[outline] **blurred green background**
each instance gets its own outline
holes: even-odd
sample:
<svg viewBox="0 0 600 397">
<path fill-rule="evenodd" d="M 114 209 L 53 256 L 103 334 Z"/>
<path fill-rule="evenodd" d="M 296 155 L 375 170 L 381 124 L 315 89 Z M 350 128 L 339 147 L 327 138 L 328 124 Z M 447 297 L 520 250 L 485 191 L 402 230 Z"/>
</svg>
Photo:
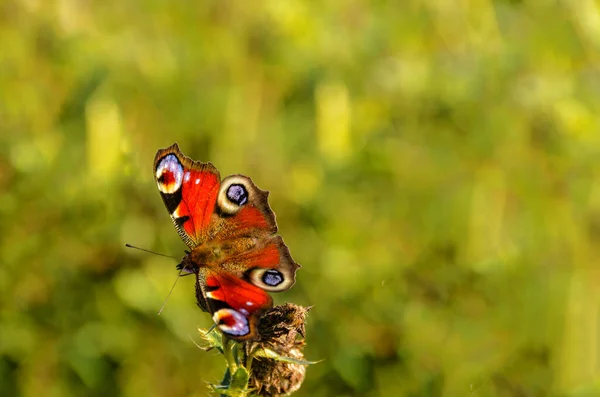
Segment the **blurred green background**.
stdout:
<svg viewBox="0 0 600 397">
<path fill-rule="evenodd" d="M 299 396 L 600 396 L 600 167 L 600 4 L 596 1 L 460 0 L 350 1 L 153 1 L 1 0 L 0 5 L 0 396 L 206 396 L 206 382 L 219 382 L 225 364 L 220 356 L 197 349 L 197 327 L 209 327 L 212 320 L 195 306 L 192 277 L 181 279 L 161 316 L 155 315 L 176 277 L 177 261 L 123 248 L 126 242 L 180 258 L 185 248 L 174 229 L 153 180 L 152 163 L 156 151 L 178 141 L 183 152 L 196 159 L 213 162 L 224 175 L 242 172 L 268 191 L 282 234 L 296 261 L 302 264 L 295 287 L 274 299 L 314 306 L 308 321 L 307 359 L 324 361 L 309 368 Z"/>
</svg>

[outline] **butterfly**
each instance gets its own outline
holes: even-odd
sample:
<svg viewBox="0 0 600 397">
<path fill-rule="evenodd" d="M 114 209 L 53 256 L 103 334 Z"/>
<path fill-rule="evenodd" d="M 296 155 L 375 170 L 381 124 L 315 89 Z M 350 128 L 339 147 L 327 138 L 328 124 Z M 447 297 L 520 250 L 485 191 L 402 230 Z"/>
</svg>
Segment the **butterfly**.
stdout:
<svg viewBox="0 0 600 397">
<path fill-rule="evenodd" d="M 204 311 L 211 313 L 213 320 L 222 333 L 235 340 L 241 341 L 258 339 L 257 325 L 261 314 L 272 307 L 272 299 L 268 293 L 288 290 L 295 282 L 295 272 L 301 266 L 293 260 L 281 236 L 276 235 L 277 227 L 275 216 L 268 203 L 268 192 L 258 188 L 249 177 L 241 175 L 230 175 L 221 180 L 219 171 L 212 163 L 195 161 L 184 155 L 176 143 L 165 149 L 158 150 L 154 162 L 154 174 L 158 189 L 178 233 L 189 248 L 178 267 L 183 272 L 196 274 L 196 296 L 198 304 Z"/>
</svg>

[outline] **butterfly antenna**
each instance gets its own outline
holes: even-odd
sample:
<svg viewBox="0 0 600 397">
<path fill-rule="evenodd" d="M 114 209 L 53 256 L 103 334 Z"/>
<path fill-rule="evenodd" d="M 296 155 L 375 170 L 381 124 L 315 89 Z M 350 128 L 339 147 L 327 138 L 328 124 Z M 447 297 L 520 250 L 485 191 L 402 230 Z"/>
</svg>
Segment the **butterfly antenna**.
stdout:
<svg viewBox="0 0 600 397">
<path fill-rule="evenodd" d="M 135 249 L 146 252 L 156 255 L 173 259 L 177 260 L 178 259 L 173 256 L 171 256 L 159 253 L 146 249 L 135 246 L 129 244 L 125 244 L 126 247 Z"/>
<path fill-rule="evenodd" d="M 183 268 L 182 268 L 179 273 L 168 294 L 165 300 L 159 310 L 157 314 L 157 315 L 161 315 L 162 312 L 174 289 L 177 282 L 181 276 L 182 271 L 183 273 Z"/>
</svg>

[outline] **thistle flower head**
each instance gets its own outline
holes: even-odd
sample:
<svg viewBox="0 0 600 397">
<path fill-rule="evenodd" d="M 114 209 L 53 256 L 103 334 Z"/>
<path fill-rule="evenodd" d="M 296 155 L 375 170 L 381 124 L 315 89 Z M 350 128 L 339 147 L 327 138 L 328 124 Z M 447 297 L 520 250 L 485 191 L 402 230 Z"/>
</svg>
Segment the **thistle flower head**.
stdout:
<svg viewBox="0 0 600 397">
<path fill-rule="evenodd" d="M 208 344 L 208 349 L 217 348 L 227 360 L 227 370 L 221 385 L 212 385 L 213 390 L 221 395 L 242 397 L 249 396 L 259 396 L 272 397 L 289 395 L 299 389 L 305 377 L 306 366 L 315 363 L 304 360 L 303 350 L 305 343 L 305 321 L 309 308 L 287 303 L 283 305 L 274 307 L 263 314 L 258 325 L 259 339 L 255 341 L 235 342 L 223 335 L 215 329 L 208 331 L 201 330 L 201 334 Z"/>
<path fill-rule="evenodd" d="M 305 343 L 305 318 L 310 308 L 289 304 L 274 307 L 262 316 L 259 325 L 260 340 L 249 344 L 250 351 L 262 352 L 271 351 L 277 355 L 259 354 L 255 358 L 249 384 L 257 395 L 270 397 L 288 395 L 299 389 L 304 379 L 306 369 L 302 350 Z"/>
</svg>

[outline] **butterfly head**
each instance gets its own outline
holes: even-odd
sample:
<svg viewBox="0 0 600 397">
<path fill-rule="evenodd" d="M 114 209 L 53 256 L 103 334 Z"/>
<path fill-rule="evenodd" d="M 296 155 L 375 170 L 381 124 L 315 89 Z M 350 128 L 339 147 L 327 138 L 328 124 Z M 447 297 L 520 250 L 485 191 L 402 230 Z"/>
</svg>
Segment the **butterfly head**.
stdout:
<svg viewBox="0 0 600 397">
<path fill-rule="evenodd" d="M 191 256 L 191 252 L 187 250 L 185 250 L 185 255 L 182 259 L 180 263 L 176 266 L 177 269 L 181 271 L 181 275 L 186 275 L 196 273 L 198 272 L 198 265 L 193 261 Z"/>
</svg>

